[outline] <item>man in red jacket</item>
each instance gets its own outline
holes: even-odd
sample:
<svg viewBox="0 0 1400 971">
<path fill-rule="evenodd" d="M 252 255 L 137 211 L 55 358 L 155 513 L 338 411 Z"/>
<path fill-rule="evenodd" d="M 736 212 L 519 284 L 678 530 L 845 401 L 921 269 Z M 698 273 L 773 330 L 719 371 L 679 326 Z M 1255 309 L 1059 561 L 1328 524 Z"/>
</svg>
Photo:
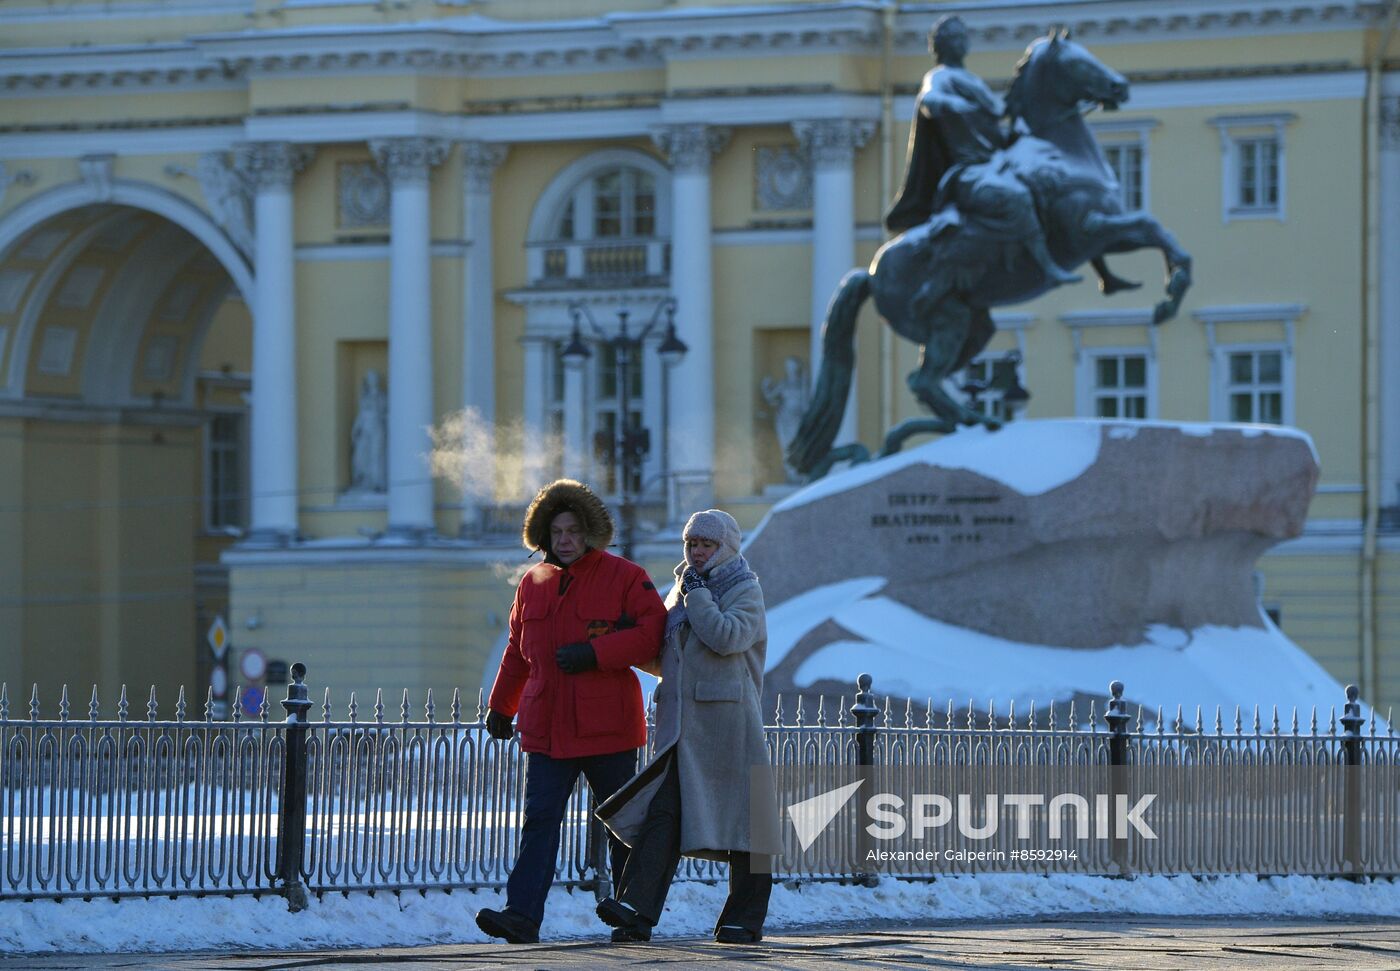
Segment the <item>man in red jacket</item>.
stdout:
<svg viewBox="0 0 1400 971">
<path fill-rule="evenodd" d="M 546 553 L 546 561 L 533 567 L 519 583 L 509 620 L 509 640 L 488 701 L 486 728 L 495 739 L 508 740 L 516 730 L 527 757 L 524 816 L 519 853 L 508 881 L 505 910 L 482 909 L 476 923 L 487 934 L 514 943 L 535 943 L 555 870 L 561 827 L 570 794 L 581 772 L 600 804 L 634 775 L 638 750 L 647 739 L 640 683 L 630 667 L 652 661 L 660 652 L 666 613 L 653 584 L 640 566 L 605 551 L 613 535 L 612 519 L 605 505 L 583 483 L 561 478 L 542 489 L 526 512 L 523 533 L 525 547 Z M 627 847 L 609 834 L 611 868 L 615 881 L 626 863 Z"/>
</svg>

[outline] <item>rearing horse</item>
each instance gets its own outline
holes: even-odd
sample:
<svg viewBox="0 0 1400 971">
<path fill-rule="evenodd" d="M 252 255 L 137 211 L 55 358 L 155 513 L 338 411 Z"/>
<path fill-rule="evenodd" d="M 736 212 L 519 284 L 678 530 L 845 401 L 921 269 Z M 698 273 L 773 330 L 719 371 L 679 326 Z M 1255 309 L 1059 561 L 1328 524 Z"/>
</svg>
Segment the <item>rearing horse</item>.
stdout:
<svg viewBox="0 0 1400 971">
<path fill-rule="evenodd" d="M 796 470 L 820 477 L 835 459 L 863 457 L 860 445 L 831 450 L 849 393 L 854 364 L 854 330 L 859 309 L 868 297 L 896 333 L 924 347 L 920 367 L 908 376 L 909 389 L 937 417 L 908 420 L 888 432 L 882 455 L 894 453 L 911 434 L 952 431 L 958 424 L 998 423 L 955 400 L 943 387 L 944 379 L 967 365 L 986 345 L 996 330 L 989 309 L 1031 300 L 1056 286 L 1019 245 L 1010 250 L 967 218 L 948 230 L 948 221 L 935 219 L 894 237 L 877 252 L 868 270 L 854 269 L 844 277 L 830 303 L 823 331 L 823 355 L 814 395 L 787 456 Z M 996 157 L 1031 189 L 1052 257 L 1066 269 L 1092 261 L 1105 281 L 1105 293 L 1131 286 L 1107 275 L 1103 255 L 1154 247 L 1163 253 L 1167 269 L 1166 296 L 1154 307 L 1153 324 L 1173 318 L 1191 281 L 1191 258 L 1156 219 L 1144 212 L 1123 212 L 1119 185 L 1082 116 L 1085 102 L 1113 109 L 1128 97 L 1128 83 L 1063 32 L 1034 41 L 1019 64 L 1006 102 L 1013 129 L 1028 131 Z"/>
</svg>

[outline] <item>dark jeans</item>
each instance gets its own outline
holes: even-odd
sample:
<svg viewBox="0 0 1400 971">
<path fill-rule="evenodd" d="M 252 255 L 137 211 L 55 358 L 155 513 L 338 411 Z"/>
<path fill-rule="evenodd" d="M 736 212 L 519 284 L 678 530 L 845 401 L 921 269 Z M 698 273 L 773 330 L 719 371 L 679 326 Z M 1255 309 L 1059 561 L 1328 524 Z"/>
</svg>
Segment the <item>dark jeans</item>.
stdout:
<svg viewBox="0 0 1400 971">
<path fill-rule="evenodd" d="M 539 753 L 527 753 L 524 817 L 519 851 L 507 884 L 507 910 L 526 917 L 537 926 L 542 922 L 546 897 L 554 879 L 561 835 L 561 828 L 570 795 L 581 773 L 585 777 L 597 802 L 601 803 L 613 794 L 636 773 L 637 750 L 626 750 L 621 752 L 573 759 L 554 759 Z M 628 848 L 609 833 L 610 864 L 614 882 L 623 871 L 628 855 Z"/>
<path fill-rule="evenodd" d="M 681 804 L 677 764 L 672 757 L 619 879 L 616 897 L 653 925 L 657 924 L 680 860 Z M 731 851 L 729 855 L 730 887 L 728 897 L 716 924 L 742 927 L 756 934 L 761 933 L 766 916 L 772 887 L 771 872 L 752 873 L 753 858 L 748 851 Z"/>
</svg>

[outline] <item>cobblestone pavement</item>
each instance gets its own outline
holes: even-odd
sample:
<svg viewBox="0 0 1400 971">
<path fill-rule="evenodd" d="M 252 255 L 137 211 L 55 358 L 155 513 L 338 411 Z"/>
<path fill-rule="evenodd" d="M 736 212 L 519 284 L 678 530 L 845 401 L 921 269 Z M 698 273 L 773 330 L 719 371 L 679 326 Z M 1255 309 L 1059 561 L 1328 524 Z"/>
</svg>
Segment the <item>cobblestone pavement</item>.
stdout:
<svg viewBox="0 0 1400 971">
<path fill-rule="evenodd" d="M 1131 918 L 1093 917 L 1010 922 L 905 924 L 779 931 L 757 946 L 722 946 L 697 938 L 661 940 L 654 944 L 617 946 L 598 940 L 560 942 L 524 947 L 478 944 L 392 949 L 291 952 L 234 952 L 168 955 L 0 956 L 0 971 L 93 971 L 97 969 L 151 969 L 155 971 L 275 971 L 306 968 L 321 971 L 365 971 L 392 967 L 414 971 L 473 971 L 489 969 L 606 969 L 640 965 L 671 971 L 693 968 L 752 967 L 823 971 L 857 961 L 862 969 L 952 968 L 993 969 L 1103 969 L 1107 971 L 1155 971 L 1159 969 L 1355 969 L 1400 971 L 1400 921 L 1364 921 Z"/>
</svg>

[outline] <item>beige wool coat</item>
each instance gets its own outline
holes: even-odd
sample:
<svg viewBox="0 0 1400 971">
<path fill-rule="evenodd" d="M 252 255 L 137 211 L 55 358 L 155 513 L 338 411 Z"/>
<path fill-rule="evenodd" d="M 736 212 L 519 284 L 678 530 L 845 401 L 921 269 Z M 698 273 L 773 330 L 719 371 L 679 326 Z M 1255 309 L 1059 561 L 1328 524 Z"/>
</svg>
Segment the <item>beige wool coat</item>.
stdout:
<svg viewBox="0 0 1400 971">
<path fill-rule="evenodd" d="M 682 596 L 678 582 L 666 599 L 668 610 L 684 596 L 688 621 L 667 635 L 659 658 L 661 682 L 656 690 L 655 756 L 644 769 L 598 809 L 598 817 L 625 843 L 632 846 L 670 758 L 677 761 L 681 799 L 681 852 L 687 856 L 724 860 L 732 850 L 771 854 L 779 852 L 777 810 L 760 704 L 766 657 L 766 628 L 763 595 L 756 579 L 736 583 L 717 604 L 708 588 L 698 588 Z"/>
</svg>

